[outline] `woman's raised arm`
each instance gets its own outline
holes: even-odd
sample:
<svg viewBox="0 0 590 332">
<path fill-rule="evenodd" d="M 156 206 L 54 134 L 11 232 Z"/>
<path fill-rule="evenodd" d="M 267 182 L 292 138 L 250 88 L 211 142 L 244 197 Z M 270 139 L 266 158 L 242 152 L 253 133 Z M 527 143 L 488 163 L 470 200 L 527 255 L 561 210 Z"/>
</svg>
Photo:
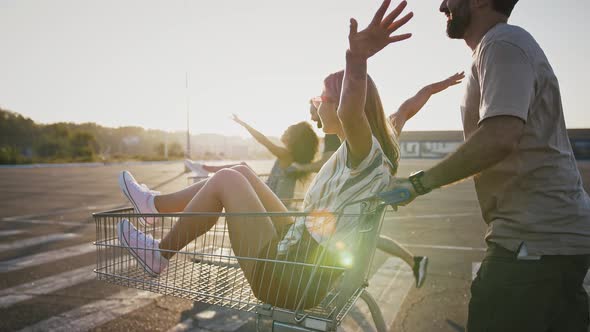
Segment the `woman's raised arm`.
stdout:
<svg viewBox="0 0 590 332">
<path fill-rule="evenodd" d="M 357 32 L 358 24 L 355 19 L 350 19 L 349 48 L 346 54 L 346 65 L 342 90 L 338 111 L 338 116 L 342 125 L 350 153 L 350 160 L 353 167 L 357 166 L 370 152 L 372 144 L 371 130 L 364 112 L 367 89 L 367 60 L 389 44 L 410 38 L 412 34 L 390 35 L 408 22 L 414 16 L 411 12 L 396 21 L 407 5 L 407 1 L 403 1 L 390 13 L 384 17 L 391 0 L 385 0 L 377 11 L 371 23 L 363 31 Z"/>
<path fill-rule="evenodd" d="M 232 119 L 237 123 L 242 126 L 251 134 L 253 138 L 268 149 L 273 155 L 279 159 L 286 159 L 291 158 L 290 152 L 284 147 L 275 144 L 263 134 L 258 131 L 243 121 L 236 115 L 232 113 Z"/>
<path fill-rule="evenodd" d="M 427 85 L 421 89 L 412 97 L 406 100 L 398 109 L 399 110 L 389 116 L 389 120 L 393 129 L 394 129 L 396 136 L 400 134 L 406 122 L 419 112 L 429 99 L 433 95 L 445 90 L 450 87 L 459 84 L 465 76 L 464 71 L 453 75 L 444 80 Z"/>
</svg>

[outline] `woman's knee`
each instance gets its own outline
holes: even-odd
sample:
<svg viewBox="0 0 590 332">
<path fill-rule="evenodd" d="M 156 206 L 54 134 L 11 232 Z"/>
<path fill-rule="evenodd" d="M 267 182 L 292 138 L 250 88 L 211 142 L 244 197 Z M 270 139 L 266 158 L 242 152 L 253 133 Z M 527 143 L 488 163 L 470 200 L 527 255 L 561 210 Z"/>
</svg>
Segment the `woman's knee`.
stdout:
<svg viewBox="0 0 590 332">
<path fill-rule="evenodd" d="M 232 168 L 222 169 L 215 173 L 208 181 L 208 185 L 210 185 L 223 188 L 229 186 L 234 186 L 234 187 L 238 186 L 242 183 L 247 183 L 247 179 L 241 173 L 236 170 Z"/>
<path fill-rule="evenodd" d="M 256 176 L 256 175 L 252 169 L 249 166 L 245 165 L 235 165 L 237 166 L 233 166 L 231 169 L 236 171 L 238 172 L 247 178 L 248 178 L 251 176 Z"/>
</svg>

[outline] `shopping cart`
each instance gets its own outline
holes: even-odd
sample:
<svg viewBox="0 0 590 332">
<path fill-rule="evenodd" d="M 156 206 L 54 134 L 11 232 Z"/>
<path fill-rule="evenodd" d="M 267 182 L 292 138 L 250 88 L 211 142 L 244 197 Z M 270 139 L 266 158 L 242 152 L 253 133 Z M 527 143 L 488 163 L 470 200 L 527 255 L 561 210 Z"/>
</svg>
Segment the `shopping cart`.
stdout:
<svg viewBox="0 0 590 332">
<path fill-rule="evenodd" d="M 377 303 L 367 291 L 369 271 L 377 246 L 387 248 L 389 239 L 379 236 L 383 218 L 389 205 L 395 206 L 409 198 L 409 191 L 402 189 L 381 194 L 366 200 L 354 202 L 356 213 L 347 213 L 347 209 L 340 213 L 310 213 L 298 212 L 276 213 L 202 213 L 150 214 L 135 214 L 131 208 L 108 211 L 94 214 L 97 238 L 96 243 L 97 263 L 95 271 L 99 280 L 111 283 L 243 311 L 255 312 L 257 331 L 335 331 L 359 297 L 367 303 L 378 331 L 386 331 L 386 326 Z M 240 222 L 240 218 L 268 218 L 275 220 L 286 218 L 312 220 L 315 224 L 319 220 L 335 228 L 326 233 L 327 242 L 314 248 L 298 245 L 286 255 L 236 255 L 236 237 L 230 243 L 228 232 L 228 222 Z M 117 224 L 124 219 L 128 219 L 144 232 L 158 238 L 167 233 L 181 217 L 208 218 L 214 216 L 220 218 L 212 229 L 175 253 L 166 271 L 155 278 L 148 275 L 134 257 L 119 242 L 117 236 Z M 354 227 L 354 240 L 341 238 L 333 230 L 344 225 Z M 253 273 L 248 280 L 240 264 L 254 264 L 267 272 Z M 154 224 L 144 224 L 139 218 L 155 218 Z M 254 274 L 267 279 L 257 283 Z M 292 258 L 305 251 L 304 259 Z M 289 287 L 286 292 L 281 291 L 284 287 Z M 281 287 L 270 287 L 275 284 Z"/>
</svg>

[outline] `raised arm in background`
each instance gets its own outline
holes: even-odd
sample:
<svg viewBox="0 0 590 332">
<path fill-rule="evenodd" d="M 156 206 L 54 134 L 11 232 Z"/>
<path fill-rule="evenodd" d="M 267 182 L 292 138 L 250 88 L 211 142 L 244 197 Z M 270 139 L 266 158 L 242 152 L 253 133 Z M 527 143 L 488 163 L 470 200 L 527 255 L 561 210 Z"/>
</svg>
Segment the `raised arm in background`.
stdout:
<svg viewBox="0 0 590 332">
<path fill-rule="evenodd" d="M 274 143 L 263 134 L 258 131 L 243 121 L 236 115 L 232 113 L 232 119 L 237 123 L 245 128 L 252 136 L 255 140 L 264 146 L 276 157 L 280 160 L 288 160 L 292 158 L 290 152 L 284 147 L 278 145 Z"/>
<path fill-rule="evenodd" d="M 450 87 L 461 83 L 465 76 L 464 71 L 453 75 L 444 80 L 428 85 L 419 90 L 414 96 L 408 99 L 399 107 L 397 111 L 389 116 L 389 120 L 396 135 L 400 134 L 406 122 L 419 112 L 429 99 L 433 95 L 443 91 Z"/>
</svg>

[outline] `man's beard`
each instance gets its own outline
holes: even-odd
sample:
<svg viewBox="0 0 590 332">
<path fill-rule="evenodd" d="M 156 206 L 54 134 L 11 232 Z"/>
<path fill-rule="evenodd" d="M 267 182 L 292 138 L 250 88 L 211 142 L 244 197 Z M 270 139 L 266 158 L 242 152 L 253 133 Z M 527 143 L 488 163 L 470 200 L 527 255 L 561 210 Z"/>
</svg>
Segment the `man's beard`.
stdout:
<svg viewBox="0 0 590 332">
<path fill-rule="evenodd" d="M 463 38 L 468 27 L 471 22 L 471 14 L 468 1 L 463 1 L 457 8 L 452 11 L 451 19 L 447 22 L 447 34 L 449 38 L 456 39 L 461 39 Z"/>
</svg>

